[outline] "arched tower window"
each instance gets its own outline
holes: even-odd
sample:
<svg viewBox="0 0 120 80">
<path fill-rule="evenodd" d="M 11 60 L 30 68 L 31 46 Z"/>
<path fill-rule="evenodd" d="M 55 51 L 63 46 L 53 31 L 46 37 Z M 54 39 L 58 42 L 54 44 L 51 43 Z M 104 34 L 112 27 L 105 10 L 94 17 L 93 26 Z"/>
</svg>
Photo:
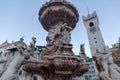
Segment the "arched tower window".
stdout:
<svg viewBox="0 0 120 80">
<path fill-rule="evenodd" d="M 90 22 L 89 26 L 92 27 L 94 26 L 94 23 L 92 22 Z"/>
</svg>

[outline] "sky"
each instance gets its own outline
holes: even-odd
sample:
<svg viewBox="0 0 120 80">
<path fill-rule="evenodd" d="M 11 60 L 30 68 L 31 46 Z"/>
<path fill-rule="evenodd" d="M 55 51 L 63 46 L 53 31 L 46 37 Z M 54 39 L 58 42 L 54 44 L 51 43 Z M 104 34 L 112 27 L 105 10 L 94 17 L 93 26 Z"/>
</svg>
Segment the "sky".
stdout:
<svg viewBox="0 0 120 80">
<path fill-rule="evenodd" d="M 17 41 L 22 37 L 24 38 L 24 42 L 28 44 L 30 43 L 32 37 L 35 36 L 37 39 L 37 45 L 46 45 L 46 43 L 45 39 L 47 35 L 47 31 L 44 30 L 41 24 L 38 19 L 38 14 L 40 7 L 46 2 L 50 0 L 0 0 L 0 44 L 7 40 L 11 43 L 13 41 Z M 119 37 L 120 37 L 120 0 L 66 0 L 72 3 L 77 9 L 79 13 L 79 21 L 76 26 L 76 27 L 71 33 L 72 40 L 71 42 L 73 45 L 73 50 L 75 54 L 78 54 L 79 52 L 79 48 L 80 44 L 84 43 L 85 45 L 85 49 L 87 56 L 91 57 L 91 56 L 88 39 L 86 30 L 82 20 L 82 16 L 87 16 L 88 13 L 87 8 L 89 9 L 90 14 L 91 14 L 95 11 L 96 11 L 99 19 L 100 27 L 106 46 L 107 44 L 110 48 L 112 43 L 113 44 L 117 42 Z"/>
</svg>

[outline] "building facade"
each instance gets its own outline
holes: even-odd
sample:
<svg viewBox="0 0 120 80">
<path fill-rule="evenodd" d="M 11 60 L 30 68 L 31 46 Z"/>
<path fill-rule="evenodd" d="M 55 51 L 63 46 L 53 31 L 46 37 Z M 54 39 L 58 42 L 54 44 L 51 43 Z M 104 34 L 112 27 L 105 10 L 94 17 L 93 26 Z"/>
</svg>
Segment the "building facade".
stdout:
<svg viewBox="0 0 120 80">
<path fill-rule="evenodd" d="M 92 77 L 96 75 L 94 64 L 95 66 L 95 64 L 92 58 L 87 57 L 87 59 L 86 59 L 89 64 L 89 70 L 82 76 L 83 78 L 83 80 L 91 80 Z"/>
</svg>

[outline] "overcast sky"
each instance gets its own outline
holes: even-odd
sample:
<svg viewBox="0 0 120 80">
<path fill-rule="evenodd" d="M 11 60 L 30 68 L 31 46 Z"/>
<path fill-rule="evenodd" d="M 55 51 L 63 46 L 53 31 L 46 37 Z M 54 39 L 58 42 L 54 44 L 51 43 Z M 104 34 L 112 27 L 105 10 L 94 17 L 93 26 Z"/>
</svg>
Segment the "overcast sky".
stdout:
<svg viewBox="0 0 120 80">
<path fill-rule="evenodd" d="M 39 22 L 38 17 L 38 12 L 41 6 L 47 1 L 50 1 L 48 0 L 0 0 L 0 43 L 2 43 L 6 40 L 9 40 L 7 41 L 12 42 L 12 40 L 16 41 L 20 40 L 18 39 L 23 36 L 24 40 L 28 45 L 31 40 L 31 37 L 34 36 L 37 38 L 37 44 L 40 45 L 45 45 L 46 43 L 45 39 L 47 35 L 47 31 L 44 30 Z M 87 6 L 89 9 L 90 13 L 93 13 L 95 10 L 97 13 L 99 18 L 100 28 L 106 45 L 112 46 L 110 45 L 118 41 L 118 39 L 120 36 L 120 0 L 66 0 L 74 4 L 74 6 L 78 9 L 79 13 L 79 22 L 78 22 L 76 27 L 72 32 L 72 39 L 71 43 L 73 43 L 73 52 L 74 50 L 75 54 L 78 54 L 79 50 L 79 47 L 82 42 L 83 44 L 84 42 L 87 55 L 90 56 L 90 52 L 89 45 L 88 41 L 87 34 L 85 27 L 82 20 L 82 16 L 87 16 L 88 12 L 87 11 Z"/>
</svg>

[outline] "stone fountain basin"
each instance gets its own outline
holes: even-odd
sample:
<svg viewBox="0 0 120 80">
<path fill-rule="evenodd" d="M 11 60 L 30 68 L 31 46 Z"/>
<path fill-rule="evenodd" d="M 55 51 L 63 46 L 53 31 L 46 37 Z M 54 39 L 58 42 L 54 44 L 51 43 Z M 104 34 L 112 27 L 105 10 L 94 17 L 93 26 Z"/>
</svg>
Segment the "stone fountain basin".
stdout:
<svg viewBox="0 0 120 80">
<path fill-rule="evenodd" d="M 52 72 L 59 75 L 79 75 L 79 76 L 85 73 L 89 68 L 89 65 L 86 61 L 85 63 L 85 59 L 76 57 L 74 56 L 67 56 L 59 55 L 56 55 L 52 56 L 44 56 L 44 59 L 39 61 L 34 61 L 30 60 L 26 61 L 25 62 L 23 66 L 23 70 L 25 70 L 27 72 L 31 72 L 41 74 L 41 72 L 43 76 L 44 74 L 44 73 L 49 75 L 50 72 Z"/>
</svg>

